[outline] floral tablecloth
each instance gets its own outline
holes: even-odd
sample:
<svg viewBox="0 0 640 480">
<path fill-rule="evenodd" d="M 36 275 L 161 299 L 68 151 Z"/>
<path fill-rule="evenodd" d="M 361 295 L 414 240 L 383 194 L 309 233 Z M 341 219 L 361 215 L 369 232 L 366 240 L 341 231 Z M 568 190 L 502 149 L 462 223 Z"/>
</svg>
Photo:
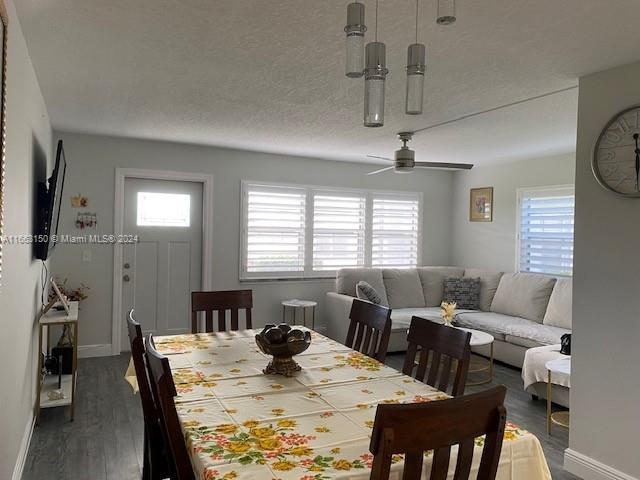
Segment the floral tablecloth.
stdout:
<svg viewBox="0 0 640 480">
<path fill-rule="evenodd" d="M 240 479 L 324 480 L 331 479 L 369 479 L 372 459 L 367 447 L 378 403 L 428 402 L 449 398 L 445 394 L 315 332 L 310 349 L 295 358 L 304 369 L 295 377 L 268 376 L 261 373 L 268 360 L 257 348 L 254 340 L 255 331 L 156 337 L 157 349 L 169 358 L 178 394 L 175 402 L 196 476 L 203 480 Z M 536 437 L 512 424 L 507 425 L 497 479 L 506 480 L 552 479 L 540 443 Z M 399 478 L 403 456 L 396 456 L 391 478 Z M 477 470 L 483 439 L 478 437 L 473 470 Z M 431 453 L 425 454 L 425 470 L 429 472 Z M 453 470 L 456 462 L 453 458 L 450 464 Z"/>
</svg>

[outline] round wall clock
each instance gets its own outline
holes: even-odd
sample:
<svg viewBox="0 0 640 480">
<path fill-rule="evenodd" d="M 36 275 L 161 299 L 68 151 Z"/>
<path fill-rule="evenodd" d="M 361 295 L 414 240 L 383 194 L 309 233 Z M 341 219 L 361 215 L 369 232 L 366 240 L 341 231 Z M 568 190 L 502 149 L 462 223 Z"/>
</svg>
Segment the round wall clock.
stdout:
<svg viewBox="0 0 640 480">
<path fill-rule="evenodd" d="M 640 106 L 634 106 L 619 113 L 610 120 L 601 133 L 596 144 L 592 161 L 592 168 L 594 176 L 603 187 L 617 194 L 629 197 L 640 197 Z"/>
</svg>

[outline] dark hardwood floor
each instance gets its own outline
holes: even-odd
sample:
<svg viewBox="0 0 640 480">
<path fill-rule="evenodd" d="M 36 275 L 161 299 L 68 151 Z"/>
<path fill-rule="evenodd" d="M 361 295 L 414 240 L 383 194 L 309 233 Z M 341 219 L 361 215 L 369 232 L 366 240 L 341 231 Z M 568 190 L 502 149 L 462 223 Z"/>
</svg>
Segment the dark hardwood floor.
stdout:
<svg viewBox="0 0 640 480">
<path fill-rule="evenodd" d="M 139 398 L 132 395 L 130 386 L 122 379 L 129 360 L 128 354 L 115 357 L 79 359 L 78 392 L 75 422 L 69 422 L 68 409 L 57 408 L 44 410 L 32 438 L 22 480 L 140 480 L 141 474 L 143 425 Z M 522 389 L 520 371 L 503 365 L 496 365 L 494 383 L 505 384 L 508 389 L 506 404 L 509 420 L 534 433 L 541 441 L 554 480 L 570 480 L 578 478 L 562 470 L 563 452 L 567 445 L 568 432 L 557 427 L 549 438 L 545 429 L 545 401 L 534 401 Z M 396 368 L 401 368 L 404 354 L 393 354 L 388 356 L 387 363 Z M 471 393 L 485 387 L 469 387 L 466 392 Z"/>
</svg>

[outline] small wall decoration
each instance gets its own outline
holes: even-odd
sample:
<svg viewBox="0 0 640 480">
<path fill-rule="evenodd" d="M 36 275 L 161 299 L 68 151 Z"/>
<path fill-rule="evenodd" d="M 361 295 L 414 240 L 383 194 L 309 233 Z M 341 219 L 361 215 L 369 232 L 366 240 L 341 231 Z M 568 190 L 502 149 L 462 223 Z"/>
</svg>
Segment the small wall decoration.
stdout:
<svg viewBox="0 0 640 480">
<path fill-rule="evenodd" d="M 484 187 L 480 188 L 475 188 L 470 190 L 470 221 L 475 222 L 492 222 L 493 206 L 493 187 Z"/>
<path fill-rule="evenodd" d="M 76 196 L 72 196 L 71 199 L 71 206 L 74 208 L 86 208 L 88 205 L 88 198 L 79 194 Z"/>
<path fill-rule="evenodd" d="M 89 212 L 79 212 L 77 215 L 75 224 L 76 228 L 80 229 L 91 228 L 97 228 L 97 214 Z"/>
</svg>

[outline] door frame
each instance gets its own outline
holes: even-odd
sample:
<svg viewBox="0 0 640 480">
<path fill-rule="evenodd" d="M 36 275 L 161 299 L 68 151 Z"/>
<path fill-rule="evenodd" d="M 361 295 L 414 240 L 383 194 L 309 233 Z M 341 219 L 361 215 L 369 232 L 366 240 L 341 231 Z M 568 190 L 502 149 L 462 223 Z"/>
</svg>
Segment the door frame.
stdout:
<svg viewBox="0 0 640 480">
<path fill-rule="evenodd" d="M 124 233 L 124 195 L 125 179 L 129 178 L 193 182 L 202 184 L 203 191 L 202 202 L 203 227 L 202 256 L 203 265 L 201 290 L 210 290 L 212 283 L 212 273 L 213 265 L 212 255 L 213 219 L 213 176 L 208 174 L 148 169 L 122 168 L 115 168 L 115 177 L 114 222 L 114 234 L 117 238 Z M 115 242 L 114 246 L 113 267 L 112 337 L 112 355 L 119 355 L 121 351 L 122 311 L 122 278 L 123 244 Z"/>
</svg>

